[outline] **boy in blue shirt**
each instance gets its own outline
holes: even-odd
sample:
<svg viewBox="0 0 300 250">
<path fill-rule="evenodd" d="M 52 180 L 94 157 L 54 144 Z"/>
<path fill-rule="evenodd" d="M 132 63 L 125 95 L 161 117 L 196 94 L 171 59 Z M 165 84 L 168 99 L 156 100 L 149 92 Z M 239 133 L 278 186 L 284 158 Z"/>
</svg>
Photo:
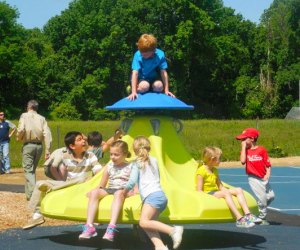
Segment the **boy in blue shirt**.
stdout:
<svg viewBox="0 0 300 250">
<path fill-rule="evenodd" d="M 127 99 L 133 100 L 139 97 L 138 96 L 137 93 L 144 93 L 150 90 L 154 92 L 163 92 L 171 97 L 175 97 L 169 90 L 169 80 L 167 71 L 168 65 L 163 51 L 157 48 L 157 39 L 153 35 L 149 34 L 143 34 L 139 39 L 137 43 L 138 49 L 134 55 L 132 63 L 131 91 L 131 93 Z"/>
</svg>

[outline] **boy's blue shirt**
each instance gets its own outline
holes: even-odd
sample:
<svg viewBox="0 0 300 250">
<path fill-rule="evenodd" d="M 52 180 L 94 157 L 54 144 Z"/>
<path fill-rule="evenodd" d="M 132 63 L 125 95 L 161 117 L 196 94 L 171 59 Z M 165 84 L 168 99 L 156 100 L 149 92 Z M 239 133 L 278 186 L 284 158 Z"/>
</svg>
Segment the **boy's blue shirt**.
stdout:
<svg viewBox="0 0 300 250">
<path fill-rule="evenodd" d="M 143 58 L 139 50 L 135 53 L 133 58 L 132 65 L 132 70 L 135 70 L 139 72 L 138 77 L 139 81 L 144 79 L 149 81 L 153 81 L 158 78 L 158 73 L 156 69 L 167 69 L 168 65 L 163 51 L 159 49 L 156 49 L 153 57 L 147 59 Z"/>
</svg>

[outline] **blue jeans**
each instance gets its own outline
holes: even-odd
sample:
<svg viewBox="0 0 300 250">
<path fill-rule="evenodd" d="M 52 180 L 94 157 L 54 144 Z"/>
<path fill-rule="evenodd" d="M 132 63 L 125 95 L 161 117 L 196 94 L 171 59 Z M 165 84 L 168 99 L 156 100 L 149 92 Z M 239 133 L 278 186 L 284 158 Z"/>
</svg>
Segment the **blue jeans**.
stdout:
<svg viewBox="0 0 300 250">
<path fill-rule="evenodd" d="M 2 171 L 6 172 L 10 171 L 10 166 L 9 149 L 9 142 L 5 141 L 7 142 L 1 142 L 0 145 L 0 154 L 1 164 L 0 162 L 1 168 L 1 173 Z"/>
</svg>

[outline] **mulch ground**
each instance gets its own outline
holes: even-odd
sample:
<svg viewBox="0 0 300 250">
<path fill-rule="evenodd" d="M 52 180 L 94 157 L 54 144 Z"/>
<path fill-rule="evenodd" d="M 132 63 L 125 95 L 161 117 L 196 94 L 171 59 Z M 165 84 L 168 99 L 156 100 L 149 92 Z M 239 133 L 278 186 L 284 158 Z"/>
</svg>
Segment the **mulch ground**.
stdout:
<svg viewBox="0 0 300 250">
<path fill-rule="evenodd" d="M 31 215 L 27 208 L 28 203 L 25 196 L 24 191 L 24 174 L 22 169 L 12 169 L 11 174 L 4 174 L 0 175 L 0 198 L 1 202 L 0 211 L 0 231 L 11 228 L 19 228 L 24 226 L 27 222 Z M 51 226 L 64 225 L 79 224 L 79 222 L 60 220 L 45 218 L 46 222 L 40 226 Z M 39 180 L 48 178 L 44 174 L 42 168 L 39 168 L 36 173 L 37 179 Z"/>
</svg>

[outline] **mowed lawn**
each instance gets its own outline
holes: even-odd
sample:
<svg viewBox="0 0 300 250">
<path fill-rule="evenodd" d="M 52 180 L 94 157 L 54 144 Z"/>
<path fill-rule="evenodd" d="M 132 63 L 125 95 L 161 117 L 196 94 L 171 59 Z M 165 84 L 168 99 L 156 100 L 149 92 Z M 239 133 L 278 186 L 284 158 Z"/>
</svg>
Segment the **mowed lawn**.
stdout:
<svg viewBox="0 0 300 250">
<path fill-rule="evenodd" d="M 243 128 L 251 127 L 258 128 L 260 132 L 258 143 L 265 146 L 269 150 L 271 157 L 296 156 L 300 155 L 300 121 L 294 120 L 273 119 L 267 120 L 182 120 L 184 126 L 183 130 L 178 134 L 187 150 L 194 158 L 199 159 L 200 154 L 205 146 L 219 146 L 223 151 L 223 161 L 234 161 L 239 159 L 240 142 L 235 139 L 235 136 L 242 132 Z M 51 129 L 53 138 L 52 150 L 64 146 L 63 138 L 68 131 L 77 130 L 87 134 L 91 131 L 97 130 L 102 133 L 104 140 L 112 136 L 114 132 L 121 125 L 121 120 L 116 121 L 49 121 L 48 123 Z M 11 141 L 11 163 L 12 167 L 21 167 L 21 153 L 22 143 L 16 141 L 15 136 Z M 106 154 L 103 162 L 108 161 L 108 154 Z M 18 121 L 12 121 L 17 125 Z M 39 165 L 41 165 L 43 160 L 42 158 Z"/>
</svg>

